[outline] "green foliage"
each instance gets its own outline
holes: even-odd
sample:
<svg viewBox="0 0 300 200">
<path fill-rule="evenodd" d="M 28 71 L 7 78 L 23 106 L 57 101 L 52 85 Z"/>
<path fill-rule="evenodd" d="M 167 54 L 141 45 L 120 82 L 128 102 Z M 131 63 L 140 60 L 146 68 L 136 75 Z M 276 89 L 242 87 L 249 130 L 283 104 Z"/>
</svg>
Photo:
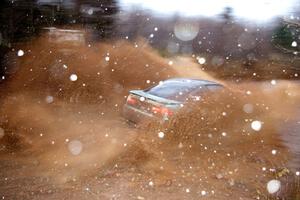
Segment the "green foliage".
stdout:
<svg viewBox="0 0 300 200">
<path fill-rule="evenodd" d="M 280 27 L 275 33 L 274 38 L 274 42 L 276 42 L 276 43 L 285 47 L 288 46 L 292 43 L 294 39 L 292 34 L 290 30 L 287 26 L 282 26 L 284 27 Z"/>
<path fill-rule="evenodd" d="M 299 45 L 295 46 L 292 46 L 292 44 L 295 40 L 298 44 L 299 42 L 299 38 L 300 34 L 299 32 L 300 28 L 287 24 L 278 28 L 274 33 L 272 39 L 273 37 L 273 44 L 281 49 L 286 50 L 284 51 L 291 52 L 300 51 Z"/>
</svg>

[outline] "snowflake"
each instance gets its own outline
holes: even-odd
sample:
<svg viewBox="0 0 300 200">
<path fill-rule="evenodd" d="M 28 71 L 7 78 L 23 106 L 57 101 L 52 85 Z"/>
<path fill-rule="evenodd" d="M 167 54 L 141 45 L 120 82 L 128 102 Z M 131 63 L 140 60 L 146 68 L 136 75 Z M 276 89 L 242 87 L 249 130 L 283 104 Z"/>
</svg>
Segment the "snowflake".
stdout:
<svg viewBox="0 0 300 200">
<path fill-rule="evenodd" d="M 53 96 L 47 96 L 45 100 L 46 102 L 50 104 L 50 102 L 51 104 L 54 100 Z"/>
<path fill-rule="evenodd" d="M 17 55 L 21 57 L 22 56 L 24 55 L 24 51 L 22 50 L 18 50 Z"/>
<path fill-rule="evenodd" d="M 154 185 L 153 181 L 151 181 L 147 184 L 149 184 L 149 186 L 154 186 Z"/>
<path fill-rule="evenodd" d="M 201 57 L 199 58 L 198 59 L 198 63 L 201 64 L 205 64 L 206 60 L 205 58 Z"/>
<path fill-rule="evenodd" d="M 278 154 L 277 153 L 277 150 L 273 150 L 270 152 L 274 155 Z"/>
<path fill-rule="evenodd" d="M 281 186 L 281 182 L 278 180 L 272 180 L 268 182 L 267 185 L 267 189 L 270 194 L 274 194 L 274 193 L 278 192 Z"/>
<path fill-rule="evenodd" d="M 251 123 L 251 128 L 256 131 L 260 131 L 262 127 L 262 123 L 259 121 L 256 120 Z"/>
<path fill-rule="evenodd" d="M 70 80 L 74 82 L 74 80 L 75 82 L 78 78 L 76 74 L 71 74 L 69 78 L 70 78 Z"/>
<path fill-rule="evenodd" d="M 158 135 L 159 138 L 164 138 L 164 134 L 165 135 L 163 132 L 159 132 Z"/>
<path fill-rule="evenodd" d="M 68 148 L 71 153 L 71 154 L 75 155 L 79 155 L 82 151 L 82 148 L 83 146 L 81 142 L 77 140 L 74 140 L 68 143 Z"/>
<path fill-rule="evenodd" d="M 297 42 L 295 41 L 293 41 L 291 45 L 293 47 L 297 47 Z"/>
<path fill-rule="evenodd" d="M 276 83 L 276 80 L 272 80 L 271 83 L 272 85 L 276 85 L 277 81 Z"/>
<path fill-rule="evenodd" d="M 143 101 L 141 102 L 145 101 L 145 97 L 140 97 L 140 101 Z"/>
</svg>

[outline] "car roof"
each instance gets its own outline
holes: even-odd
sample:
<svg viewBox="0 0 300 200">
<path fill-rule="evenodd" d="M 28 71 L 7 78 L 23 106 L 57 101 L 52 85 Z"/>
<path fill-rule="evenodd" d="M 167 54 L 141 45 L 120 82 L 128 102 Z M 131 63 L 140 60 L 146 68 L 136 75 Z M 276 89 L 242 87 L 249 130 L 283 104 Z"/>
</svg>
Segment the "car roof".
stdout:
<svg viewBox="0 0 300 200">
<path fill-rule="evenodd" d="M 166 83 L 170 83 L 175 82 L 173 83 L 178 83 L 182 82 L 183 83 L 187 83 L 197 85 L 218 85 L 222 86 L 222 85 L 216 82 L 200 79 L 183 78 L 171 78 L 173 79 L 168 79 L 162 82 Z"/>
</svg>

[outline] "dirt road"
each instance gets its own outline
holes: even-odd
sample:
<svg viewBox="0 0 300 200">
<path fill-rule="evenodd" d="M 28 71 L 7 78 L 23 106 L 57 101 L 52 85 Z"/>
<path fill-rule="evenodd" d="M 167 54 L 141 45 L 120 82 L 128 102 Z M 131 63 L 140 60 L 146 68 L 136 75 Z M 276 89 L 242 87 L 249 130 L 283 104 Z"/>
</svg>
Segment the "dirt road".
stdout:
<svg viewBox="0 0 300 200">
<path fill-rule="evenodd" d="M 153 124 L 149 127 L 134 128 L 129 126 L 120 114 L 128 90 L 134 88 L 144 88 L 170 77 L 198 77 L 208 79 L 214 79 L 187 58 L 173 58 L 171 65 L 169 59 L 160 58 L 150 47 L 144 45 L 140 48 L 123 41 L 112 44 L 102 44 L 78 48 L 73 56 L 65 55 L 59 47 L 43 45 L 43 39 L 37 39 L 36 43 L 25 46 L 25 57 L 20 58 L 19 71 L 9 79 L 1 89 L 2 94 L 0 127 L 2 132 L 0 161 L 0 194 L 3 199 L 195 199 L 203 198 L 210 199 L 251 199 L 255 198 L 266 199 L 273 196 L 266 192 L 266 183 L 272 179 L 281 179 L 283 187 L 278 195 L 284 194 L 287 177 L 294 176 L 296 170 L 288 165 L 293 156 L 290 148 L 282 143 L 280 136 L 280 122 L 294 131 L 298 131 L 290 124 L 295 124 L 294 109 L 299 97 L 299 85 L 287 81 L 275 82 L 233 84 L 224 82 L 233 91 L 237 92 L 238 96 L 229 94 L 229 98 L 221 95 L 215 102 L 205 102 L 208 109 L 206 113 L 201 113 L 203 109 L 196 109 L 191 114 L 182 113 L 182 118 L 166 127 Z M 262 129 L 258 131 L 251 130 L 251 123 L 256 120 L 262 121 Z M 159 131 L 164 131 L 166 136 L 163 140 L 157 136 Z M 74 82 L 68 78 L 75 74 L 78 79 Z"/>
</svg>

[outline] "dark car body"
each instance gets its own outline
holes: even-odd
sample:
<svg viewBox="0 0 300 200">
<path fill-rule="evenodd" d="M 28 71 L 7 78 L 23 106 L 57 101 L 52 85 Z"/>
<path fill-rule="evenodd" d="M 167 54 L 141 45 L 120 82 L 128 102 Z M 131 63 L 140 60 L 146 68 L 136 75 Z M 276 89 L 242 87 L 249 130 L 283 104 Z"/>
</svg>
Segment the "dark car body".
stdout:
<svg viewBox="0 0 300 200">
<path fill-rule="evenodd" d="M 169 79 L 161 82 L 157 85 L 153 87 L 149 88 L 145 90 L 131 90 L 129 95 L 128 95 L 126 103 L 123 108 L 123 115 L 128 121 L 136 123 L 149 119 L 152 120 L 158 120 L 162 121 L 168 120 L 171 116 L 175 115 L 178 110 L 184 106 L 184 104 L 191 100 L 196 101 L 200 100 L 202 95 L 210 91 L 216 91 L 224 87 L 220 84 L 215 82 L 204 80 L 196 79 L 178 78 L 173 79 Z"/>
</svg>

